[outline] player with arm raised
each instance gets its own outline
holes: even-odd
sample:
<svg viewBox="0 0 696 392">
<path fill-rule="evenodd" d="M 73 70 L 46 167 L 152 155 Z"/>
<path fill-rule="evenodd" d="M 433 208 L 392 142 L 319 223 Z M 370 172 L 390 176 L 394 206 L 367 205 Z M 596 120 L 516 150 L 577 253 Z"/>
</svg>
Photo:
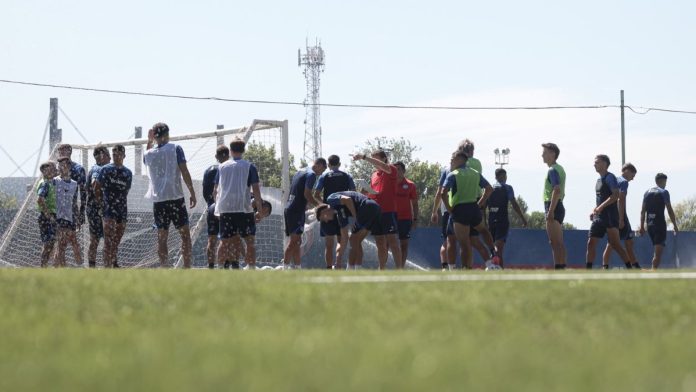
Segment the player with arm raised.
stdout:
<svg viewBox="0 0 696 392">
<path fill-rule="evenodd" d="M 626 163 L 622 168 L 622 175 L 616 179 L 619 190 L 619 197 L 617 201 L 619 220 L 619 232 L 620 240 L 624 240 L 625 250 L 631 263 L 626 263 L 626 268 L 634 268 L 641 269 L 633 249 L 633 240 L 634 234 L 631 227 L 629 219 L 627 215 L 626 205 L 627 191 L 629 186 L 629 182 L 633 180 L 637 172 L 635 166 L 630 163 Z M 603 268 L 608 270 L 612 246 L 608 242 L 603 254 Z"/>
<path fill-rule="evenodd" d="M 641 235 L 645 233 L 647 224 L 647 230 L 654 248 L 654 252 L 652 260 L 652 269 L 656 270 L 659 266 L 661 262 L 661 257 L 666 244 L 667 226 L 664 213 L 666 207 L 674 229 L 674 234 L 676 237 L 678 230 L 677 221 L 673 210 L 671 204 L 669 192 L 665 189 L 667 181 L 667 176 L 663 173 L 658 173 L 655 178 L 656 187 L 649 189 L 644 195 L 641 213 L 641 218 L 640 231 Z"/>
<path fill-rule="evenodd" d="M 37 201 L 40 211 L 38 219 L 38 224 L 42 245 L 41 259 L 40 263 L 42 268 L 46 268 L 55 244 L 56 236 L 56 195 L 54 181 L 57 171 L 55 163 L 51 161 L 47 161 L 42 163 L 39 168 L 43 178 L 39 183 L 36 191 L 38 196 Z"/>
<path fill-rule="evenodd" d="M 552 250 L 555 269 L 566 269 L 566 250 L 563 239 L 563 222 L 565 215 L 565 209 L 563 203 L 563 199 L 565 195 L 565 190 L 566 176 L 563 167 L 556 162 L 561 151 L 555 143 L 546 143 L 541 145 L 543 149 L 542 156 L 543 161 L 549 168 L 545 178 L 543 195 L 545 208 L 546 220 L 546 229 Z"/>
<path fill-rule="evenodd" d="M 202 195 L 207 204 L 206 215 L 207 230 L 208 236 L 206 252 L 208 265 L 208 269 L 214 269 L 218 246 L 219 224 L 219 219 L 215 214 L 215 180 L 218 174 L 219 164 L 223 163 L 229 159 L 229 148 L 224 145 L 217 146 L 215 157 L 218 163 L 207 168 L 203 174 L 202 187 Z M 221 265 L 224 260 L 220 260 Z"/>
<path fill-rule="evenodd" d="M 86 215 L 90 237 L 90 241 L 88 251 L 88 266 L 95 269 L 96 263 L 97 251 L 100 239 L 104 237 L 103 225 L 102 214 L 103 216 L 102 203 L 96 198 L 95 190 L 99 173 L 102 167 L 110 163 L 111 157 L 107 148 L 103 146 L 99 146 L 94 149 L 93 154 L 96 163 L 90 169 L 87 175 L 86 182 L 87 180 L 86 188 L 87 198 Z"/>
</svg>

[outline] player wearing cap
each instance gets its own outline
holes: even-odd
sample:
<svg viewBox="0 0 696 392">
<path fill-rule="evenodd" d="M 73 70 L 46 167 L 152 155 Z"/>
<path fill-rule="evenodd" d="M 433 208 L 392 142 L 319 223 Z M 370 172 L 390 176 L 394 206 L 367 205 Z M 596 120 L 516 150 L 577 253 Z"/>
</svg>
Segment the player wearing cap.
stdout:
<svg viewBox="0 0 696 392">
<path fill-rule="evenodd" d="M 93 154 L 96 163 L 90 169 L 87 175 L 86 182 L 87 180 L 86 188 L 87 198 L 86 215 L 90 236 L 90 241 L 88 251 L 88 266 L 95 269 L 96 263 L 97 251 L 100 239 L 104 237 L 102 214 L 102 205 L 97 199 L 95 193 L 95 189 L 100 169 L 111 161 L 111 157 L 107 148 L 103 146 L 99 146 L 94 149 Z"/>
<path fill-rule="evenodd" d="M 546 219 L 546 230 L 552 250 L 555 269 L 566 269 L 566 250 L 563 239 L 563 223 L 565 215 L 565 209 L 563 203 L 563 199 L 565 195 L 566 174 L 562 166 L 556 162 L 561 151 L 555 143 L 545 143 L 541 145 L 543 149 L 542 156 L 543 161 L 549 168 L 545 177 L 543 195 Z"/>
<path fill-rule="evenodd" d="M 399 161 L 394 164 L 397 168 L 396 206 L 397 212 L 397 226 L 402 258 L 400 267 L 404 267 L 407 259 L 410 235 L 411 230 L 416 226 L 418 214 L 418 195 L 415 184 L 410 180 L 405 177 L 406 168 L 403 162 Z"/>
<path fill-rule="evenodd" d="M 189 208 L 194 208 L 197 202 L 195 192 L 182 147 L 169 142 L 169 127 L 164 123 L 156 123 L 148 132 L 147 150 L 143 158 L 144 163 L 148 169 L 149 185 L 146 197 L 153 201 L 153 210 L 155 225 L 158 230 L 158 254 L 161 267 L 169 267 L 167 242 L 170 223 L 174 225 L 181 237 L 184 268 L 190 268 L 192 259 L 191 238 L 189 228 L 189 219 L 181 183 L 182 177 L 189 191 Z"/>
<path fill-rule="evenodd" d="M 666 207 L 673 226 L 675 237 L 678 232 L 677 221 L 673 210 L 671 204 L 669 192 L 665 189 L 667 181 L 667 176 L 663 173 L 658 173 L 655 178 L 656 187 L 650 188 L 644 195 L 641 212 L 641 216 L 640 231 L 641 235 L 645 233 L 645 225 L 647 224 L 647 230 L 654 248 L 654 252 L 652 260 L 652 270 L 657 269 L 660 264 L 662 254 L 666 243 L 667 227 L 664 212 Z"/>
<path fill-rule="evenodd" d="M 509 230 L 508 202 L 521 219 L 525 228 L 527 224 L 527 220 L 515 198 L 513 187 L 507 183 L 507 172 L 501 168 L 495 170 L 496 182 L 493 186 L 493 190 L 487 202 L 488 214 L 488 227 L 495 242 L 495 246 L 498 253 L 500 266 L 504 267 L 503 253 Z"/>
<path fill-rule="evenodd" d="M 619 197 L 617 202 L 619 217 L 619 232 L 620 240 L 624 241 L 625 249 L 627 255 L 631 263 L 626 264 L 626 268 L 636 268 L 641 269 L 633 249 L 633 238 L 634 236 L 629 219 L 626 213 L 626 205 L 627 191 L 629 186 L 629 182 L 633 180 L 637 172 L 635 166 L 629 162 L 622 166 L 622 175 L 617 178 L 617 184 L 619 191 Z M 611 244 L 607 244 L 603 254 L 603 268 L 608 269 L 612 249 Z"/>
<path fill-rule="evenodd" d="M 215 265 L 218 244 L 219 226 L 219 218 L 214 214 L 215 206 L 215 180 L 218 174 L 219 164 L 223 163 L 229 159 L 229 148 L 224 145 L 217 146 L 215 157 L 218 163 L 210 166 L 205 171 L 203 175 L 202 186 L 202 194 L 207 206 L 207 215 L 206 219 L 208 238 L 206 252 L 208 264 L 208 268 L 213 269 Z M 225 263 L 221 259 L 220 264 Z"/>
</svg>

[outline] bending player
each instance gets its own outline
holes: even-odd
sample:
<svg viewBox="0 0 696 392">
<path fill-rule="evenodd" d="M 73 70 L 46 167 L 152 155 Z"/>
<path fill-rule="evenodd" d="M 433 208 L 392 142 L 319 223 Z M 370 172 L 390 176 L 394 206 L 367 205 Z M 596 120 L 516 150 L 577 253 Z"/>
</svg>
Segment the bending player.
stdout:
<svg viewBox="0 0 696 392">
<path fill-rule="evenodd" d="M 619 216 L 619 232 L 620 240 L 624 241 L 625 250 L 631 264 L 626 264 L 626 268 L 634 268 L 641 269 L 633 249 L 633 242 L 634 234 L 627 214 L 626 205 L 627 191 L 629 184 L 634 178 L 637 172 L 635 166 L 629 162 L 622 166 L 622 175 L 616 179 L 619 190 L 619 197 L 617 201 Z M 608 243 L 603 254 L 603 268 L 608 270 L 612 247 Z"/>
<path fill-rule="evenodd" d="M 541 145 L 543 149 L 542 156 L 543 162 L 549 167 L 544 184 L 544 191 L 543 195 L 546 217 L 546 230 L 551 245 L 555 269 L 566 269 L 566 250 L 563 239 L 563 222 L 565 215 L 565 209 L 563 203 L 563 199 L 565 195 L 566 174 L 562 166 L 557 163 L 557 161 L 560 151 L 557 145 L 553 143 L 546 143 Z"/>
<path fill-rule="evenodd" d="M 654 248 L 654 252 L 652 260 L 652 269 L 656 270 L 659 266 L 661 262 L 661 258 L 666 242 L 667 226 L 664 213 L 666 207 L 673 226 L 675 237 L 678 232 L 677 221 L 673 210 L 671 204 L 669 192 L 665 189 L 667 181 L 667 176 L 663 173 L 658 173 L 655 178 L 656 187 L 649 189 L 644 195 L 641 212 L 641 216 L 640 231 L 641 235 L 645 233 L 645 228 L 646 222 L 648 227 L 648 233 Z"/>
<path fill-rule="evenodd" d="M 488 210 L 488 226 L 495 243 L 498 254 L 500 267 L 504 267 L 504 261 L 503 256 L 505 243 L 509 232 L 509 228 L 508 203 L 510 203 L 515 211 L 521 219 L 523 223 L 523 227 L 526 227 L 527 221 L 525 216 L 515 198 L 513 187 L 507 184 L 507 174 L 504 169 L 500 168 L 495 170 L 496 182 L 493 186 L 493 190 L 487 204 Z"/>
</svg>

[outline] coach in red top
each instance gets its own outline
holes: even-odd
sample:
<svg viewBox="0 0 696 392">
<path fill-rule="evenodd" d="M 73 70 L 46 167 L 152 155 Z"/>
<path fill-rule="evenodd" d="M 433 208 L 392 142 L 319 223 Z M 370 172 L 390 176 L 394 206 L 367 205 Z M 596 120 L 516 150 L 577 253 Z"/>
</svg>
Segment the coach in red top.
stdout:
<svg viewBox="0 0 696 392">
<path fill-rule="evenodd" d="M 407 259 L 409 242 L 410 236 L 410 232 L 416 225 L 418 214 L 418 196 L 415 184 L 405 177 L 406 168 L 403 162 L 398 161 L 394 164 L 397 168 L 396 204 L 398 237 L 400 242 L 400 246 L 402 257 L 401 266 L 404 267 Z"/>
<path fill-rule="evenodd" d="M 382 150 L 377 150 L 368 157 L 364 154 L 355 154 L 352 160 L 365 160 L 374 166 L 376 170 L 372 175 L 370 186 L 378 193 L 368 196 L 377 202 L 381 209 L 381 219 L 373 227 L 371 231 L 375 238 L 377 249 L 379 265 L 379 269 L 385 269 L 388 257 L 388 251 L 390 249 L 397 268 L 403 268 L 401 250 L 397 236 L 396 201 L 396 196 L 397 170 L 396 166 L 389 164 L 386 152 Z"/>
</svg>

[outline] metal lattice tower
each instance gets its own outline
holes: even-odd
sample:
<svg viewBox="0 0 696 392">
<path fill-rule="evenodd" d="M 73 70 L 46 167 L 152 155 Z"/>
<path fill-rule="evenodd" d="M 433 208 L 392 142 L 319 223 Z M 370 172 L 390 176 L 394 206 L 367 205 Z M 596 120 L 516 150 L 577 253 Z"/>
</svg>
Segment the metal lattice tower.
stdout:
<svg viewBox="0 0 696 392">
<path fill-rule="evenodd" d="M 320 76 L 324 69 L 324 62 L 325 56 L 319 40 L 316 40 L 315 46 L 310 47 L 308 41 L 306 43 L 306 51 L 303 55 L 298 48 L 298 66 L 304 66 L 303 74 L 306 80 L 306 87 L 307 91 L 304 103 L 306 114 L 304 123 L 305 127 L 303 158 L 309 165 L 322 154 L 322 134 L 320 116 Z"/>
</svg>

